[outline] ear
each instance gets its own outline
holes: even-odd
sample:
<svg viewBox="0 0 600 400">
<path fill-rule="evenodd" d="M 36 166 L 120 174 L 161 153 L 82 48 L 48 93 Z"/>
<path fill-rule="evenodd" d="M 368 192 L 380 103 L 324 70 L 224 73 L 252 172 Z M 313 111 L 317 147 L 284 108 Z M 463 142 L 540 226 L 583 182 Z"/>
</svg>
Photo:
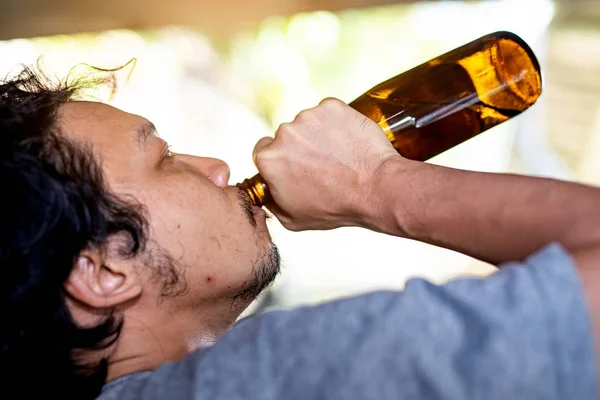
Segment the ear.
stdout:
<svg viewBox="0 0 600 400">
<path fill-rule="evenodd" d="M 89 307 L 97 309 L 113 308 L 136 298 L 141 294 L 142 288 L 137 275 L 130 260 L 123 260 L 112 257 L 106 257 L 98 250 L 85 250 L 78 257 L 64 288 L 72 298 Z"/>
</svg>

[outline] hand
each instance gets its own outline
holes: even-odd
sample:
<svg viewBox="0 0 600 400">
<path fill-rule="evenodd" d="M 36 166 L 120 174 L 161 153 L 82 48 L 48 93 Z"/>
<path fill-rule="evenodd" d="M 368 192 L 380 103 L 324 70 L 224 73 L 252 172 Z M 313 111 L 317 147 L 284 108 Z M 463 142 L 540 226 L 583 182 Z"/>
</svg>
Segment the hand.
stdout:
<svg viewBox="0 0 600 400">
<path fill-rule="evenodd" d="M 254 161 L 261 175 L 267 184 L 276 204 L 268 207 L 287 229 L 295 231 L 313 229 L 331 229 L 343 226 L 361 226 L 364 215 L 373 207 L 373 191 L 380 168 L 389 158 L 400 158 L 385 134 L 378 125 L 340 100 L 329 98 L 322 101 L 317 107 L 303 111 L 290 123 L 282 124 L 277 131 L 274 139 L 267 137 L 260 140 L 254 148 Z"/>
</svg>

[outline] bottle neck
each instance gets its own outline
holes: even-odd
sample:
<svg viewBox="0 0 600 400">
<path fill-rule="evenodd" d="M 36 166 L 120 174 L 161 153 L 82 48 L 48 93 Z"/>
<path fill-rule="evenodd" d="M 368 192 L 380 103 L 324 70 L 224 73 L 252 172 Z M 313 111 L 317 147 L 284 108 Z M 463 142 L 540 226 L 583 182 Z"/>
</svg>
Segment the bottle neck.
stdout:
<svg viewBox="0 0 600 400">
<path fill-rule="evenodd" d="M 262 177 L 258 174 L 253 177 L 245 180 L 237 185 L 241 189 L 245 191 L 249 196 L 253 204 L 259 207 L 266 205 L 271 204 L 273 201 L 268 188 Z"/>
</svg>

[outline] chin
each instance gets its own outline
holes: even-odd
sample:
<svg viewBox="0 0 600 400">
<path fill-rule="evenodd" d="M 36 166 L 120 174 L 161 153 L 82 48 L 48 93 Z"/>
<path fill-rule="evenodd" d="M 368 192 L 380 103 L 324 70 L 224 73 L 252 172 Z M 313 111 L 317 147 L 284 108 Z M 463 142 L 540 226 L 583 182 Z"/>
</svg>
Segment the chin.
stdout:
<svg viewBox="0 0 600 400">
<path fill-rule="evenodd" d="M 243 285 L 232 297 L 235 300 L 246 307 L 259 296 L 261 292 L 271 285 L 280 272 L 281 265 L 279 252 L 276 245 L 269 241 L 267 250 L 263 256 L 252 265 L 252 269 Z"/>
</svg>

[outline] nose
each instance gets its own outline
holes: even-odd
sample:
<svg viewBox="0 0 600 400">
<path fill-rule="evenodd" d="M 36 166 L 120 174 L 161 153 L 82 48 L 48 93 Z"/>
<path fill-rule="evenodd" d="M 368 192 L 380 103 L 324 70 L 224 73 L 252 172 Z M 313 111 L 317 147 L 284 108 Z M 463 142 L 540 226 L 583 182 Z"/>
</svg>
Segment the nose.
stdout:
<svg viewBox="0 0 600 400">
<path fill-rule="evenodd" d="M 224 161 L 214 158 L 198 157 L 178 154 L 177 157 L 182 161 L 196 168 L 216 185 L 220 187 L 227 187 L 230 176 L 230 167 Z"/>
</svg>

